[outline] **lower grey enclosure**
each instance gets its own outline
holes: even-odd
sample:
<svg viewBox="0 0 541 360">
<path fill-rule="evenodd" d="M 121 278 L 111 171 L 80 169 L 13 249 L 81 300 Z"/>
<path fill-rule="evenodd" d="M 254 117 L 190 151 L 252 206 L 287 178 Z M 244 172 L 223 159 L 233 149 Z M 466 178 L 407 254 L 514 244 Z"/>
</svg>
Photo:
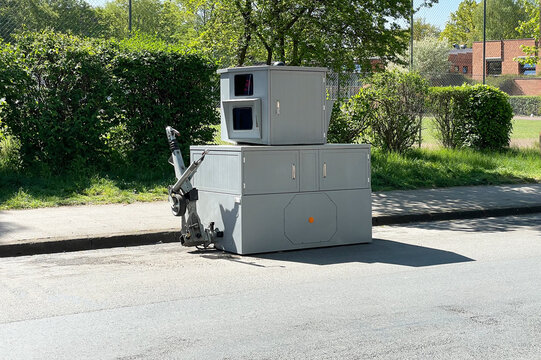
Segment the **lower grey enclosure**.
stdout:
<svg viewBox="0 0 541 360">
<path fill-rule="evenodd" d="M 219 229 L 224 231 L 224 237 L 217 239 L 216 248 L 239 254 L 247 254 L 349 244 L 372 242 L 370 170 L 370 145 L 329 145 L 276 146 L 191 146 L 192 162 L 205 150 L 210 150 L 192 182 L 199 190 L 198 211 L 204 224 L 214 222 Z"/>
</svg>

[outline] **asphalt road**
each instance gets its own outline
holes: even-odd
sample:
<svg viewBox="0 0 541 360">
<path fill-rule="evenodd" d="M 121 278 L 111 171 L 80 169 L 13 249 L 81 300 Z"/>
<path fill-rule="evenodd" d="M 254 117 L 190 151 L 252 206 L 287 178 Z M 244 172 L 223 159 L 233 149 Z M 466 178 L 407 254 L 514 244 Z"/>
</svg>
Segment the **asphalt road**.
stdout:
<svg viewBox="0 0 541 360">
<path fill-rule="evenodd" d="M 234 256 L 216 251 L 198 253 L 173 244 L 0 259 L 0 359 L 137 359 L 141 358 L 224 359 L 541 359 L 541 216 L 529 216 L 431 223 L 374 228 L 374 244 L 278 253 L 251 257 Z"/>
</svg>

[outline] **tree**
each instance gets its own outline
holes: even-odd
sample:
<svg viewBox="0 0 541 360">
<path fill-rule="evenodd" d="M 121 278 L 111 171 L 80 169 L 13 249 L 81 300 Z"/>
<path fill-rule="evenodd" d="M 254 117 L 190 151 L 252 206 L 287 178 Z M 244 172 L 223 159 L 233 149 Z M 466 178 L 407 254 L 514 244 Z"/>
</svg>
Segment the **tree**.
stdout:
<svg viewBox="0 0 541 360">
<path fill-rule="evenodd" d="M 34 31 L 38 31 L 49 28 L 59 32 L 68 33 L 83 36 L 98 36 L 102 34 L 104 29 L 100 25 L 98 21 L 98 13 L 85 0 L 1 0 L 0 5 L 0 36 L 7 41 L 13 41 L 12 33 L 25 29 Z"/>
<path fill-rule="evenodd" d="M 316 64 L 324 65 L 336 70 L 345 69 L 353 69 L 358 63 L 369 69 L 369 57 L 378 56 L 385 62 L 397 58 L 407 45 L 408 31 L 401 28 L 400 22 L 409 18 L 411 11 L 411 0 L 354 0 L 350 1 L 336 0 L 277 0 L 273 1 L 257 0 L 233 0 L 237 15 L 241 18 L 243 23 L 237 55 L 237 65 L 244 64 L 243 53 L 254 42 L 259 42 L 266 54 L 265 61 L 268 65 L 274 60 L 279 60 L 291 65 Z M 428 0 L 424 2 L 430 4 L 436 1 Z"/>
<path fill-rule="evenodd" d="M 486 36 L 487 40 L 517 39 L 520 35 L 516 28 L 522 23 L 527 20 L 528 16 L 523 3 L 534 0 L 501 0 L 491 0 L 487 2 L 486 25 Z M 446 39 L 449 44 L 465 44 L 471 47 L 474 41 L 481 41 L 483 38 L 483 1 L 477 4 L 476 0 L 463 0 L 459 5 L 457 11 L 451 14 L 445 28 L 439 38 Z"/>
<path fill-rule="evenodd" d="M 449 45 L 444 41 L 440 40 L 436 37 L 429 37 L 418 41 L 414 40 L 413 47 L 413 66 L 412 71 L 417 73 L 427 80 L 433 81 L 438 79 L 449 72 L 450 66 L 450 62 L 448 61 L 449 51 Z M 388 68 L 392 70 L 397 70 L 401 72 L 408 72 L 407 68 L 398 64 L 393 64 Z M 401 57 L 402 63 L 406 63 L 408 59 L 404 56 Z M 407 54 L 411 53 L 409 48 L 408 48 Z"/>
<path fill-rule="evenodd" d="M 513 59 L 523 64 L 536 65 L 539 61 L 540 21 L 540 12 L 541 10 L 539 0 L 522 0 L 522 4 L 526 13 L 528 14 L 526 20 L 520 21 L 517 30 L 522 37 L 533 38 L 535 39 L 535 46 L 530 46 L 520 45 L 526 56 L 525 58 L 519 58 Z"/>
<path fill-rule="evenodd" d="M 446 24 L 445 28 L 440 35 L 440 39 L 445 40 L 451 45 L 456 44 L 465 44 L 471 48 L 474 38 L 476 24 L 474 21 L 474 14 L 478 5 L 476 0 L 463 0 L 456 11 L 450 14 L 450 17 Z"/>
<path fill-rule="evenodd" d="M 426 38 L 431 38 L 440 36 L 441 30 L 437 26 L 427 23 L 425 18 L 415 18 L 413 25 L 413 37 L 414 41 L 422 40 Z"/>
<path fill-rule="evenodd" d="M 194 29 L 194 15 L 188 11 L 181 3 L 171 0 L 133 0 L 132 5 L 132 31 L 144 34 L 155 36 L 160 39 L 173 42 L 182 42 L 187 43 L 195 36 Z M 105 4 L 105 5 L 100 11 L 101 22 L 108 30 L 108 35 L 121 39 L 129 36 L 129 12 L 128 8 L 129 4 L 129 0 L 115 0 Z"/>
<path fill-rule="evenodd" d="M 413 48 L 414 46 L 413 59 L 413 70 L 419 73 L 423 77 L 430 80 L 438 79 L 443 75 L 448 73 L 450 68 L 450 64 L 448 60 L 449 54 L 449 47 L 447 43 L 435 37 L 428 38 L 418 41 L 414 41 Z"/>
<path fill-rule="evenodd" d="M 518 39 L 520 35 L 517 28 L 521 22 L 527 20 L 527 14 L 521 2 L 517 0 L 490 0 L 487 2 L 486 15 L 487 22 L 486 31 L 486 40 Z M 474 33 L 474 38 L 477 42 L 483 39 L 483 1 L 481 1 L 475 10 L 473 19 L 475 24 Z"/>
</svg>

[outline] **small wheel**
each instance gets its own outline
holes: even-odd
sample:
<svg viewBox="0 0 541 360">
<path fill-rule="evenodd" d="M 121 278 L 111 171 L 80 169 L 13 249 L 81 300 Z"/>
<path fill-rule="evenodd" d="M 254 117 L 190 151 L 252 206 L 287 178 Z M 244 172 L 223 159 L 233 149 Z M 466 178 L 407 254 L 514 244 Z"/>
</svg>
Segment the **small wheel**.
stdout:
<svg viewBox="0 0 541 360">
<path fill-rule="evenodd" d="M 169 201 L 171 208 L 171 210 L 174 216 L 182 216 L 185 214 L 186 210 L 186 202 L 183 198 L 178 195 L 173 194 L 175 195 L 169 195 Z"/>
</svg>

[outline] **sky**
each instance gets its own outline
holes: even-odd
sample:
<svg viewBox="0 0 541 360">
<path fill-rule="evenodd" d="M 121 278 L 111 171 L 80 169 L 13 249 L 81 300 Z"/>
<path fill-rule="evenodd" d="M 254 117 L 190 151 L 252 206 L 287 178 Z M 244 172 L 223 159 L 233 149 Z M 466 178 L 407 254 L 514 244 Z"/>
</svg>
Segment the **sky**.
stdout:
<svg viewBox="0 0 541 360">
<path fill-rule="evenodd" d="M 433 24 L 440 28 L 440 30 L 443 30 L 451 12 L 453 12 L 457 10 L 459 3 L 463 0 L 439 0 L 439 3 L 434 5 L 430 8 L 422 8 L 414 17 L 421 17 L 425 18 L 426 22 Z M 94 6 L 101 6 L 105 4 L 108 0 L 87 0 L 87 2 Z M 415 7 L 418 7 L 424 0 L 414 0 Z"/>
<path fill-rule="evenodd" d="M 420 17 L 425 18 L 426 22 L 433 24 L 440 28 L 440 30 L 443 30 L 451 12 L 455 12 L 458 8 L 459 3 L 463 0 L 439 0 L 439 3 L 434 5 L 430 8 L 423 8 L 413 17 Z M 423 1 L 421 0 L 414 0 L 415 7 L 418 7 Z"/>
</svg>

